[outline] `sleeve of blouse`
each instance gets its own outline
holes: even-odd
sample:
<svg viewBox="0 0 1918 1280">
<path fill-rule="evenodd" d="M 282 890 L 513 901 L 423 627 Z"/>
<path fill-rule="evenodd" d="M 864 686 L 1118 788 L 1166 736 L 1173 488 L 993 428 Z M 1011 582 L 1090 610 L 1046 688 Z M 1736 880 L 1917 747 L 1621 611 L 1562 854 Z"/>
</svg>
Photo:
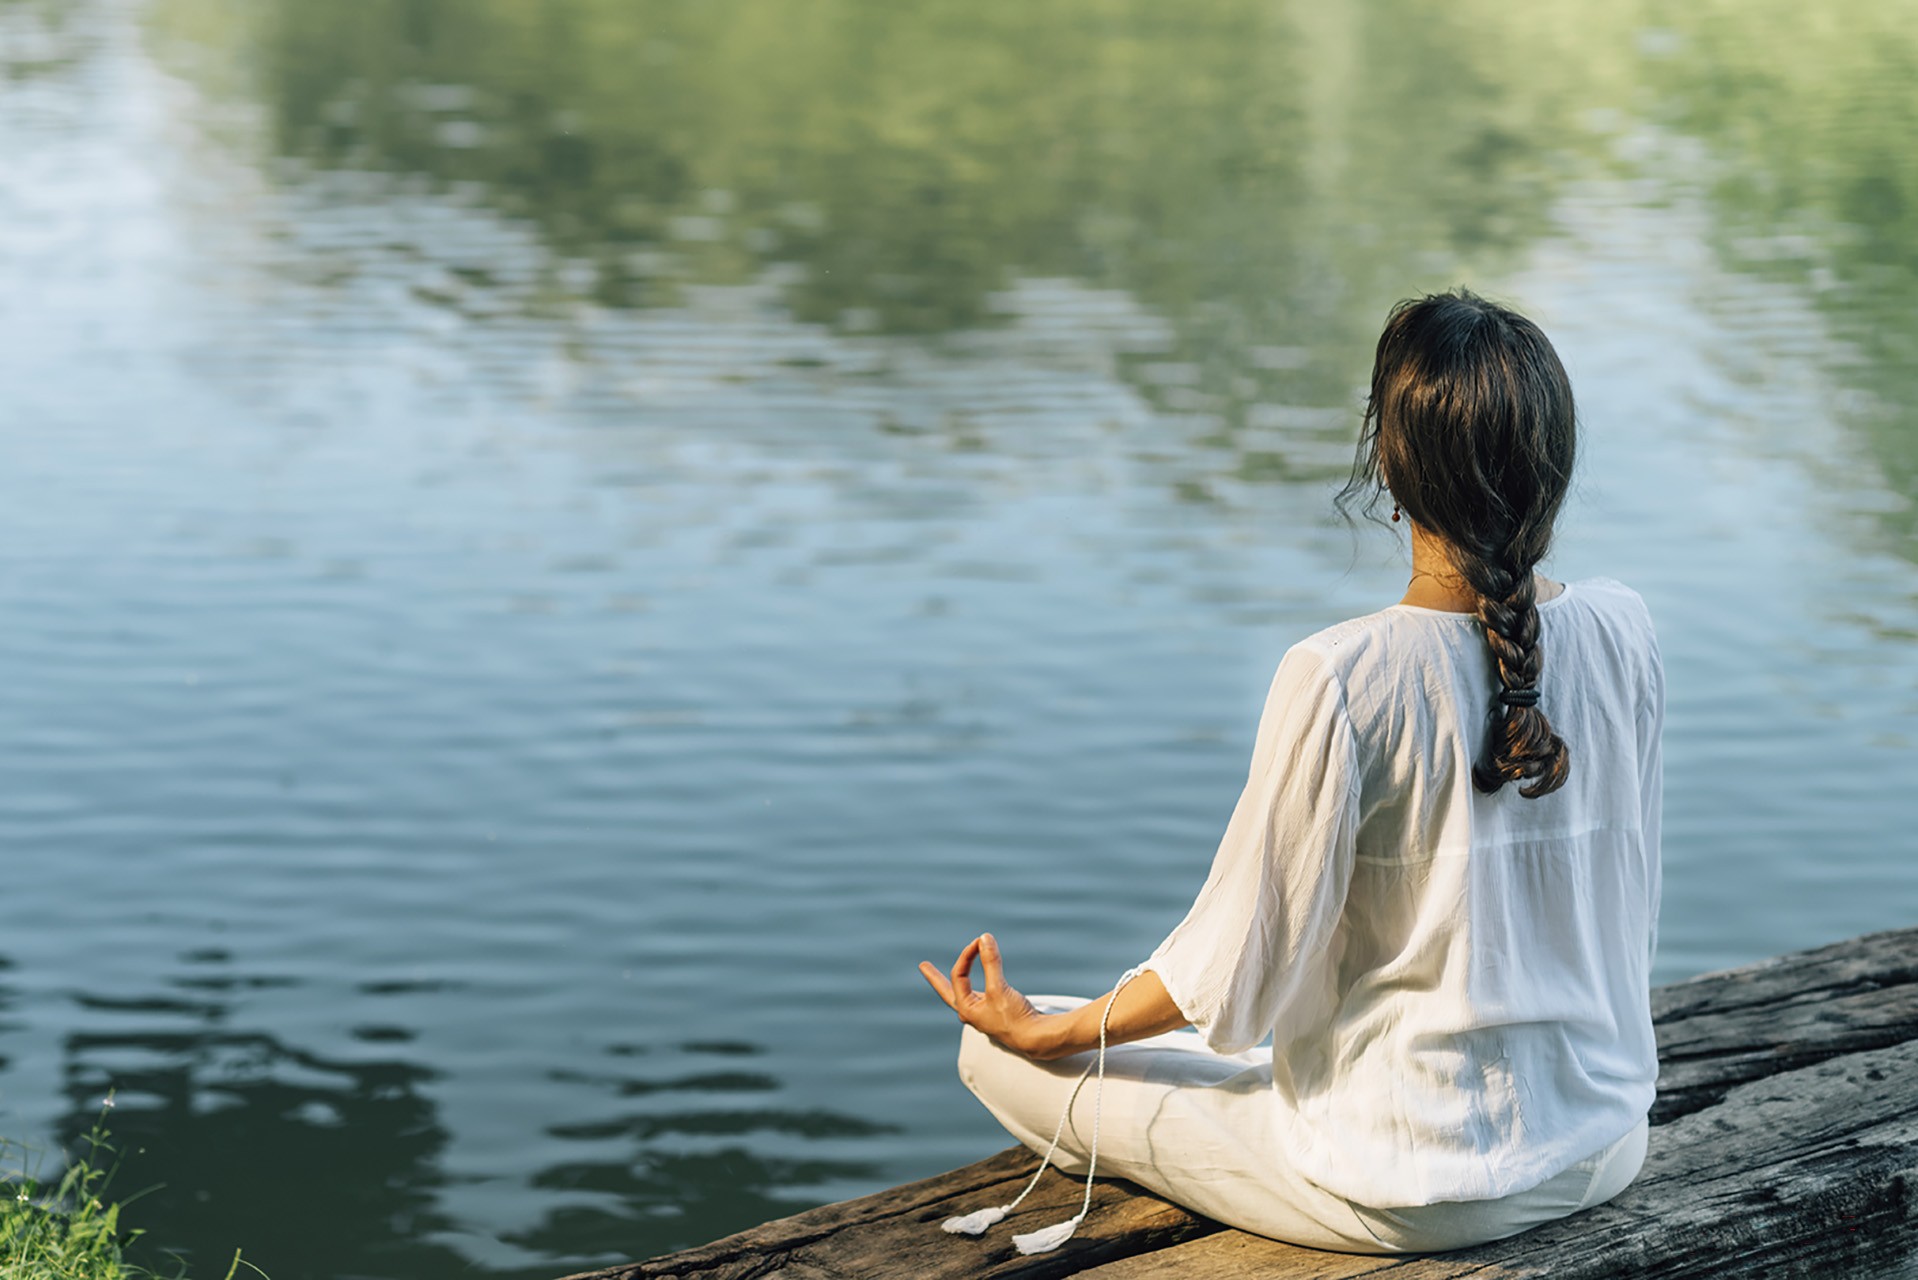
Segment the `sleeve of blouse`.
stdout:
<svg viewBox="0 0 1918 1280">
<path fill-rule="evenodd" d="M 1355 846 L 1360 802 L 1356 750 L 1342 685 L 1321 657 L 1311 650 L 1294 645 L 1278 665 L 1259 724 L 1250 772 L 1204 884 L 1188 913 L 1142 965 L 1157 973 L 1174 1003 L 1217 1053 L 1236 1053 L 1256 1045 L 1271 1032 L 1300 993 L 1324 982 L 1317 972 L 1343 909 Z"/>
</svg>

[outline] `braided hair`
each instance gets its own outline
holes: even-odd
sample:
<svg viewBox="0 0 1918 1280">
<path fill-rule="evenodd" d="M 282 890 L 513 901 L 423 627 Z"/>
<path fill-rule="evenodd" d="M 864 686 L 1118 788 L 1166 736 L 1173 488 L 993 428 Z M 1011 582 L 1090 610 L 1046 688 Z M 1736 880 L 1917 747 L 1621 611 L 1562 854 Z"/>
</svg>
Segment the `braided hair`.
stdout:
<svg viewBox="0 0 1918 1280">
<path fill-rule="evenodd" d="M 1365 493 L 1368 511 L 1388 490 L 1413 522 L 1442 538 L 1453 566 L 1478 598 L 1477 613 L 1498 677 L 1486 740 L 1472 771 L 1475 786 L 1495 794 L 1508 782 L 1524 782 L 1518 793 L 1533 799 L 1560 788 L 1569 774 L 1569 750 L 1536 702 L 1543 659 L 1533 569 L 1549 549 L 1554 522 L 1568 488 L 1576 453 L 1575 407 L 1569 380 L 1551 344 L 1532 321 L 1463 289 L 1402 301 L 1392 309 L 1379 340 L 1354 470 L 1338 501 L 1342 511 L 1353 496 Z"/>
</svg>

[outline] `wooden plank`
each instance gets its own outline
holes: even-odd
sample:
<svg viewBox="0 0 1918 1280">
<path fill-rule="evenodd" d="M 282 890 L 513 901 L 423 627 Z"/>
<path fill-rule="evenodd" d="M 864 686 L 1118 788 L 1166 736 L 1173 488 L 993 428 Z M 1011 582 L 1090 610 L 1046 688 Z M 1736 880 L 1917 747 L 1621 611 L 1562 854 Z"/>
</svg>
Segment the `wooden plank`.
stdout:
<svg viewBox="0 0 1918 1280">
<path fill-rule="evenodd" d="M 1710 1104 L 1733 1085 L 1844 1054 L 1909 1040 L 1918 1024 L 1918 929 L 1880 933 L 1658 988 L 1652 1000 L 1661 1066 L 1658 1094 L 1651 1116 L 1654 1126 Z"/>
<path fill-rule="evenodd" d="M 1096 1181 L 1091 1212 L 1067 1249 L 1035 1259 L 1018 1255 L 1003 1227 L 978 1238 L 956 1237 L 938 1228 L 947 1217 L 1012 1200 L 1038 1166 L 1038 1157 L 1021 1146 L 959 1170 L 771 1222 L 702 1247 L 643 1262 L 583 1274 L 573 1280 L 637 1280 L 663 1276 L 686 1280 L 733 1280 L 777 1274 L 785 1280 L 882 1274 L 956 1280 L 1012 1274 L 1030 1278 L 1072 1274 L 1098 1262 L 1218 1232 L 1222 1227 L 1117 1179 Z M 1073 1215 L 1083 1196 L 1084 1182 L 1050 1171 L 1018 1211 L 1040 1225 Z"/>
<path fill-rule="evenodd" d="M 937 1230 L 944 1217 L 1011 1199 L 1038 1163 L 1022 1146 L 950 1173 L 772 1222 L 703 1247 L 571 1279 L 840 1280 L 864 1276 L 967 1277 L 1088 1275 L 1108 1280 L 1393 1276 L 1397 1280 L 1463 1277 L 1738 1276 L 1918 1276 L 1918 1237 L 1911 1192 L 1918 1177 L 1918 1117 L 1906 1118 L 1918 1096 L 1918 929 L 1877 934 L 1659 988 L 1652 997 L 1662 1066 L 1647 1164 L 1631 1188 L 1610 1203 L 1509 1239 L 1451 1253 L 1418 1257 L 1346 1255 L 1306 1250 L 1223 1228 L 1120 1181 L 1100 1180 L 1090 1215 L 1073 1240 L 1057 1252 L 1018 1256 L 1004 1227 L 979 1238 L 954 1237 Z M 1050 1171 L 1020 1211 L 1020 1219 L 1042 1225 L 1074 1213 L 1082 1184 Z"/>
</svg>

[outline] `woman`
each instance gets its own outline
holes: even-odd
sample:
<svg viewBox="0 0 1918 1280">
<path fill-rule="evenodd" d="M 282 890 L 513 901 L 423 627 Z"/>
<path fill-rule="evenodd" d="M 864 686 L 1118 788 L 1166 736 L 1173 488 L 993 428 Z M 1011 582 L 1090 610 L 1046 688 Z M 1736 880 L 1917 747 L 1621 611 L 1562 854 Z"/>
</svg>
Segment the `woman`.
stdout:
<svg viewBox="0 0 1918 1280">
<path fill-rule="evenodd" d="M 1364 1253 L 1441 1250 L 1506 1236 L 1616 1196 L 1642 1165 L 1657 1065 L 1648 998 L 1660 889 L 1662 669 L 1650 619 L 1639 595 L 1610 578 L 1560 584 L 1537 574 L 1573 469 L 1576 419 L 1570 382 L 1546 337 L 1527 319 L 1462 290 L 1400 303 L 1379 340 L 1356 466 L 1340 501 L 1390 492 L 1411 530 L 1413 576 L 1399 603 L 1308 636 L 1283 655 L 1262 714 L 1247 784 L 1191 912 L 1140 966 L 1095 1001 L 1019 994 L 989 933 L 965 947 L 948 976 L 923 963 L 921 973 L 963 1021 L 960 1076 L 1015 1137 L 1088 1178 L 1080 1217 L 1014 1239 L 1028 1253 L 1057 1246 L 1083 1217 L 1096 1171 L 1124 1177 L 1230 1226 L 1312 1247 Z M 947 1223 L 975 1235 L 1017 1202 Z"/>
</svg>

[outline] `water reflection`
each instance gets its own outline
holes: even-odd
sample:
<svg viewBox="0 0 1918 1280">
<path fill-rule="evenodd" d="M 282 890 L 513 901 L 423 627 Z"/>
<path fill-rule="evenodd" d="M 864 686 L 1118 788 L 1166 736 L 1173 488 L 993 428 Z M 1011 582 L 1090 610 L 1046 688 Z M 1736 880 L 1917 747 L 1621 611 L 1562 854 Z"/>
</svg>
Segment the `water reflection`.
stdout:
<svg viewBox="0 0 1918 1280">
<path fill-rule="evenodd" d="M 86 10 L 55 0 L 0 0 L 0 80 L 20 84 L 42 78 L 56 78 L 71 73 L 97 48 L 101 32 L 86 20 Z"/>
<path fill-rule="evenodd" d="M 4 1073 L 11 1062 L 4 1049 L 5 1037 L 10 1033 L 18 1030 L 20 1025 L 12 1016 L 17 996 L 8 980 L 14 965 L 9 957 L 0 954 L 0 1073 Z M 0 1140 L 6 1139 L 9 1135 L 0 1132 Z M 3 1087 L 3 1074 L 0 1074 L 0 1087 Z"/>
<path fill-rule="evenodd" d="M 1563 167 L 1546 161 L 1574 140 L 1564 95 L 1498 77 L 1498 59 L 1526 57 L 1526 28 L 1432 14 L 1416 47 L 1397 39 L 1393 6 L 1326 7 L 1212 0 L 1182 8 L 1178 22 L 1102 4 L 884 6 L 849 0 L 798 10 L 773 2 L 698 7 L 571 0 L 540 6 L 427 0 L 355 6 L 349 15 L 292 3 L 249 6 L 232 21 L 255 30 L 276 147 L 326 171 L 405 175 L 538 227 L 551 254 L 510 264 L 422 245 L 412 292 L 470 319 L 503 313 L 560 315 L 579 302 L 617 308 L 683 305 L 694 286 L 771 281 L 787 315 L 853 332 L 930 335 L 999 324 L 1016 315 L 1007 291 L 1024 278 L 1066 277 L 1173 320 L 1172 348 L 1121 366 L 1152 405 L 1210 428 L 1209 446 L 1242 453 L 1238 480 L 1326 476 L 1321 444 L 1350 425 L 1304 429 L 1311 407 L 1348 410 L 1355 370 L 1383 305 L 1462 255 L 1490 267 L 1542 233 Z M 162 14 L 195 14 L 214 0 L 170 0 Z M 1375 68 L 1363 78 L 1326 73 L 1327 65 Z"/>
<path fill-rule="evenodd" d="M 1630 157 L 1618 144 L 1640 118 L 1706 139 L 1725 255 L 1742 271 L 1796 266 L 1864 367 L 1844 379 L 1870 397 L 1843 410 L 1899 494 L 1918 493 L 1918 433 L 1908 428 L 1918 327 L 1911 308 L 1918 178 L 1906 138 L 1918 108 L 1901 88 L 1916 38 L 1889 13 L 1824 26 L 1807 47 L 1798 8 L 1773 2 L 1752 13 L 1674 13 L 1671 28 L 1645 29 L 1629 6 L 1577 5 L 1515 21 L 1502 6 L 1387 0 L 1333 7 L 1213 0 L 1182 7 L 1178 23 L 1108 4 L 887 6 L 840 0 L 799 10 L 768 0 L 706 5 L 387 0 L 351 8 L 166 0 L 159 25 L 191 27 L 215 11 L 249 34 L 278 150 L 326 170 L 417 177 L 537 227 L 552 253 L 542 261 L 507 264 L 424 252 L 412 293 L 473 320 L 506 312 L 555 315 L 580 302 L 616 308 L 682 305 L 691 286 L 773 280 L 790 315 L 852 331 L 931 335 L 1005 322 L 1005 291 L 1020 278 L 1058 276 L 1118 290 L 1174 322 L 1172 353 L 1125 366 L 1155 407 L 1210 422 L 1239 482 L 1323 478 L 1324 436 L 1266 425 L 1289 405 L 1347 409 L 1368 338 L 1385 303 L 1423 283 L 1502 270 L 1554 227 L 1567 181 Z M 1908 557 L 1918 514 L 1906 503 L 1884 519 Z M 1216 491 L 1187 480 L 1177 490 L 1204 501 Z"/>
<path fill-rule="evenodd" d="M 1918 561 L 1918 306 L 1918 153 L 1908 142 L 1918 129 L 1918 96 L 1909 89 L 1918 58 L 1918 29 L 1904 15 L 1881 6 L 1847 6 L 1842 22 L 1807 24 L 1802 8 L 1769 0 L 1732 11 L 1687 10 L 1653 71 L 1660 106 L 1674 127 L 1708 144 L 1701 180 L 1708 184 L 1715 213 L 1714 247 L 1734 269 L 1763 279 L 1788 281 L 1813 302 L 1820 323 L 1838 340 L 1830 360 L 1843 393 L 1829 409 L 1859 439 L 1897 500 L 1870 514 L 1894 551 Z M 1777 338 L 1762 315 L 1751 317 L 1754 341 Z M 1836 468 L 1859 465 L 1848 458 L 1828 458 Z"/>
<path fill-rule="evenodd" d="M 588 1087 L 620 1099 L 649 1099 L 637 1109 L 624 1109 L 604 1119 L 552 1126 L 549 1135 L 580 1147 L 582 1154 L 539 1171 L 533 1184 L 543 1190 L 582 1193 L 532 1227 L 509 1235 L 510 1242 L 545 1256 L 573 1259 L 579 1266 L 649 1256 L 701 1242 L 809 1207 L 821 1198 L 810 1189 L 836 1184 L 874 1185 L 882 1181 L 882 1164 L 854 1153 L 870 1149 L 869 1139 L 899 1131 L 899 1127 L 824 1108 L 797 1109 L 752 1101 L 780 1090 L 781 1082 L 769 1073 L 719 1064 L 729 1060 L 751 1060 L 764 1051 L 748 1042 L 692 1042 L 656 1055 L 624 1044 L 608 1047 L 608 1057 L 644 1060 L 645 1069 L 552 1073 L 555 1082 Z"/>
<path fill-rule="evenodd" d="M 116 1100 L 108 1122 L 116 1146 L 129 1154 L 115 1180 L 118 1194 L 132 1197 L 122 1221 L 148 1233 L 137 1247 L 149 1263 L 177 1254 L 195 1275 L 221 1275 L 236 1249 L 278 1280 L 334 1280 L 347 1276 L 414 1277 L 457 1272 L 464 1259 L 430 1239 L 454 1225 L 435 1200 L 445 1180 L 438 1167 L 449 1137 L 425 1091 L 439 1073 L 401 1056 L 318 1054 L 241 1024 L 233 996 L 295 985 L 283 977 L 232 972 L 222 951 L 202 951 L 195 958 L 216 971 L 178 975 L 167 986 L 193 995 L 73 996 L 85 1029 L 62 1037 L 63 1094 L 68 1107 L 57 1132 L 70 1150 L 91 1127 L 109 1090 Z"/>
<path fill-rule="evenodd" d="M 115 1099 L 107 1122 L 125 1161 L 115 1180 L 128 1227 L 145 1232 L 135 1256 L 156 1266 L 180 1258 L 192 1274 L 219 1274 L 236 1249 L 275 1278 L 379 1277 L 394 1280 L 471 1273 L 475 1261 L 456 1245 L 473 1230 L 445 1208 L 449 1131 L 430 1093 L 443 1074 L 402 1051 L 418 1034 L 395 1021 L 361 1023 L 345 1034 L 367 1052 L 317 1052 L 248 1025 L 245 1000 L 260 992 L 296 992 L 301 984 L 283 975 L 244 973 L 226 949 L 204 948 L 180 956 L 184 968 L 148 994 L 71 995 L 78 1026 L 60 1037 L 63 1112 L 55 1137 L 71 1149 L 99 1118 L 103 1098 Z M 551 1090 L 617 1100 L 610 1115 L 547 1126 L 547 1136 L 577 1154 L 510 1172 L 514 1195 L 542 1208 L 522 1227 L 496 1230 L 486 1274 L 529 1279 L 688 1246 L 831 1198 L 817 1190 L 884 1182 L 886 1166 L 869 1155 L 872 1139 L 901 1132 L 896 1125 L 823 1108 L 781 1104 L 784 1082 L 756 1064 L 765 1051 L 751 1042 L 717 1039 L 656 1046 L 621 1042 L 605 1046 L 603 1069 L 554 1068 L 545 1073 Z M 414 994 L 448 985 L 402 979 L 363 982 L 368 995 Z M 499 1247 L 548 1261 L 514 1263 Z M 548 1103 L 575 1114 L 591 1103 Z"/>
</svg>

